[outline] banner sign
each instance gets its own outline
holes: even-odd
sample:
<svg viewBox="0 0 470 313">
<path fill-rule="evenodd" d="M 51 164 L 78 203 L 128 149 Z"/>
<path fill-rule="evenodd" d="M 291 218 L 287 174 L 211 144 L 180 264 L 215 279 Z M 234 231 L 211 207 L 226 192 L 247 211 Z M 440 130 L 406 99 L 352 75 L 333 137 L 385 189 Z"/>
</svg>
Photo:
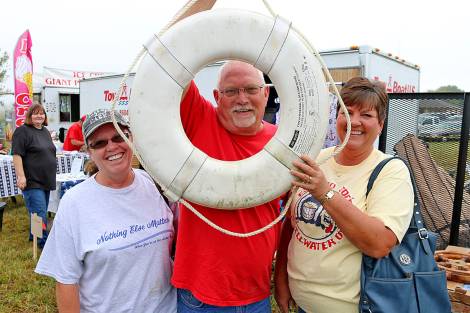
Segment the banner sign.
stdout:
<svg viewBox="0 0 470 313">
<path fill-rule="evenodd" d="M 44 67 L 43 76 L 43 86 L 52 87 L 78 88 L 79 88 L 79 82 L 81 79 L 85 79 L 98 77 L 106 75 L 111 75 L 114 73 L 100 72 L 94 72 L 71 70 L 51 68 Z"/>
<path fill-rule="evenodd" d="M 14 79 L 15 95 L 15 123 L 16 127 L 23 125 L 26 115 L 27 110 L 32 103 L 32 91 L 33 93 L 32 82 L 33 68 L 31 51 L 32 43 L 29 30 L 26 30 L 19 38 L 13 54 Z"/>
</svg>

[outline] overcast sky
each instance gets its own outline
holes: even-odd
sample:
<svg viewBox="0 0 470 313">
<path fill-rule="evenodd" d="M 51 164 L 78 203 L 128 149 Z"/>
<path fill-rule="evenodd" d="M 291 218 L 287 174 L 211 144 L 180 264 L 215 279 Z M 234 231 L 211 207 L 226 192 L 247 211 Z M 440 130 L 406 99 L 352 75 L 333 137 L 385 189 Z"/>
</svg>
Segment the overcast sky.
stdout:
<svg viewBox="0 0 470 313">
<path fill-rule="evenodd" d="M 367 45 L 398 56 L 421 67 L 421 92 L 444 85 L 455 85 L 470 92 L 470 5 L 470 1 L 453 0 L 441 1 L 434 0 L 426 1 L 401 0 L 389 1 L 372 0 L 362 1 L 341 0 L 329 1 L 303 0 L 270 0 L 270 4 L 275 12 L 292 21 L 294 25 L 304 33 L 318 50 L 325 50 L 348 47 L 352 45 Z M 11 55 L 19 35 L 26 29 L 30 30 L 33 43 L 32 51 L 34 71 L 41 71 L 43 66 L 88 71 L 125 72 L 145 41 L 154 33 L 158 32 L 188 0 L 155 0 L 151 1 L 95 0 L 68 1 L 60 0 L 2 0 L 0 4 L 0 50 L 6 51 Z M 216 8 L 231 7 L 247 9 L 269 14 L 260 0 L 218 0 Z M 10 62 L 8 87 L 12 89 L 12 67 Z"/>
</svg>

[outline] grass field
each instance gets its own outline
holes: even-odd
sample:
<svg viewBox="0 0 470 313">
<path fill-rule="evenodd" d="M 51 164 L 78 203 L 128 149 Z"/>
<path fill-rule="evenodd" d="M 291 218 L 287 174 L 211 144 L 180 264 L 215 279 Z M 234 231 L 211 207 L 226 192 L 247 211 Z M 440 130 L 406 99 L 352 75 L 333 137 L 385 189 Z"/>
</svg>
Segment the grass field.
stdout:
<svg viewBox="0 0 470 313">
<path fill-rule="evenodd" d="M 35 274 L 33 271 L 37 262 L 33 260 L 32 243 L 28 241 L 29 223 L 28 214 L 23 204 L 21 197 L 17 197 L 18 201 L 17 206 L 8 199 L 8 204 L 4 214 L 3 223 L 3 229 L 0 233 L 0 313 L 33 312 L 57 312 L 55 301 L 54 281 L 50 278 Z"/>
<path fill-rule="evenodd" d="M 446 142 L 428 142 L 429 152 L 432 157 L 438 165 L 444 169 L 455 179 L 456 179 L 459 150 L 460 145 L 458 141 L 448 141 Z M 464 182 L 468 182 L 470 178 L 469 171 L 466 169 L 465 174 Z M 470 152 L 467 151 L 467 168 L 470 163 Z"/>
<path fill-rule="evenodd" d="M 29 221 L 28 214 L 21 197 L 17 197 L 18 204 L 14 205 L 10 199 L 4 214 L 3 223 L 3 229 L 0 233 L 0 313 L 42 313 L 57 312 L 55 301 L 55 283 L 53 279 L 33 273 L 36 263 L 33 259 L 32 243 L 28 241 Z M 274 300 L 272 300 L 272 312 L 280 312 Z"/>
<path fill-rule="evenodd" d="M 435 161 L 442 167 L 448 171 L 455 171 L 457 166 L 458 157 L 459 149 L 459 142 L 453 141 L 446 142 L 429 142 L 428 144 L 429 148 L 429 152 Z"/>
<path fill-rule="evenodd" d="M 446 142 L 428 142 L 429 152 L 438 165 L 445 169 L 449 174 L 455 178 L 455 175 L 457 168 L 459 149 L 459 141 L 448 141 Z M 470 164 L 470 153 L 467 151 L 467 164 Z M 467 172 L 465 180 L 470 178 Z"/>
</svg>

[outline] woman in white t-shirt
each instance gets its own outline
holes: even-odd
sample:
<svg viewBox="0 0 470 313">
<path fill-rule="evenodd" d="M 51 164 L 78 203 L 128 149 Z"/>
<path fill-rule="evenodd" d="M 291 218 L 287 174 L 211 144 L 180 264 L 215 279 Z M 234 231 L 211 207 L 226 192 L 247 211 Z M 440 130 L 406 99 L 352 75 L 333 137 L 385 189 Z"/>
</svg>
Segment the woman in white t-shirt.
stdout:
<svg viewBox="0 0 470 313">
<path fill-rule="evenodd" d="M 383 84 L 370 81 L 366 78 L 358 77 L 346 82 L 341 91 L 341 96 L 347 108 L 351 122 L 351 135 L 347 144 L 341 152 L 321 165 L 305 155 L 301 159 L 306 163 L 294 162 L 295 169 L 291 172 L 296 178 L 292 185 L 299 187 L 291 206 L 291 219 L 284 222 L 276 263 L 275 278 L 276 290 L 275 297 L 283 313 L 287 312 L 289 304 L 293 299 L 299 307 L 299 312 L 328 313 L 334 312 L 349 313 L 357 313 L 360 289 L 360 270 L 362 253 L 377 258 L 385 257 L 403 237 L 410 223 L 413 207 L 413 189 L 408 168 L 399 160 L 393 160 L 386 165 L 377 179 L 372 190 L 366 200 L 366 188 L 368 180 L 373 170 L 378 163 L 389 156 L 374 148 L 374 143 L 382 131 L 388 100 Z M 336 129 L 340 142 L 344 140 L 347 127 L 346 119 L 343 112 L 338 112 Z M 334 153 L 336 146 L 321 150 L 318 160 L 324 160 Z"/>
<path fill-rule="evenodd" d="M 49 237 L 35 271 L 40 274 L 51 276 L 56 280 L 56 293 L 59 312 L 134 312 L 139 313 L 176 312 L 176 291 L 170 284 L 172 269 L 171 250 L 174 233 L 173 224 L 173 215 L 148 174 L 143 171 L 131 168 L 132 151 L 113 127 L 110 110 L 97 110 L 88 115 L 83 125 L 83 132 L 88 151 L 99 170 L 96 174 L 69 190 L 62 199 Z M 114 112 L 116 119 L 125 136 L 132 140 L 128 122 L 119 113 Z"/>
</svg>

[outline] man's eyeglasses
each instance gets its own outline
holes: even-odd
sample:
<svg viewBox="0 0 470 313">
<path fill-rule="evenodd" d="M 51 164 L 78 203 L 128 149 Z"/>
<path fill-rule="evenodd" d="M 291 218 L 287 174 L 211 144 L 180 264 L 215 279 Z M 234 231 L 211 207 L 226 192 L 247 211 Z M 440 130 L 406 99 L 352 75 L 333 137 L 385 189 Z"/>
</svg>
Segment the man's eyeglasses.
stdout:
<svg viewBox="0 0 470 313">
<path fill-rule="evenodd" d="M 232 97 L 239 94 L 241 92 L 243 92 L 249 95 L 257 95 L 264 86 L 259 86 L 255 85 L 253 86 L 249 86 L 242 88 L 228 88 L 218 91 L 227 97 Z"/>
<path fill-rule="evenodd" d="M 89 147 L 94 150 L 101 149 L 107 146 L 110 140 L 115 143 L 120 143 L 124 142 L 124 138 L 119 134 L 117 134 L 110 139 L 105 139 L 99 140 L 95 142 L 91 143 L 89 143 Z M 126 131 L 123 131 L 123 132 L 127 139 L 128 138 L 130 137 L 130 133 Z"/>
</svg>

